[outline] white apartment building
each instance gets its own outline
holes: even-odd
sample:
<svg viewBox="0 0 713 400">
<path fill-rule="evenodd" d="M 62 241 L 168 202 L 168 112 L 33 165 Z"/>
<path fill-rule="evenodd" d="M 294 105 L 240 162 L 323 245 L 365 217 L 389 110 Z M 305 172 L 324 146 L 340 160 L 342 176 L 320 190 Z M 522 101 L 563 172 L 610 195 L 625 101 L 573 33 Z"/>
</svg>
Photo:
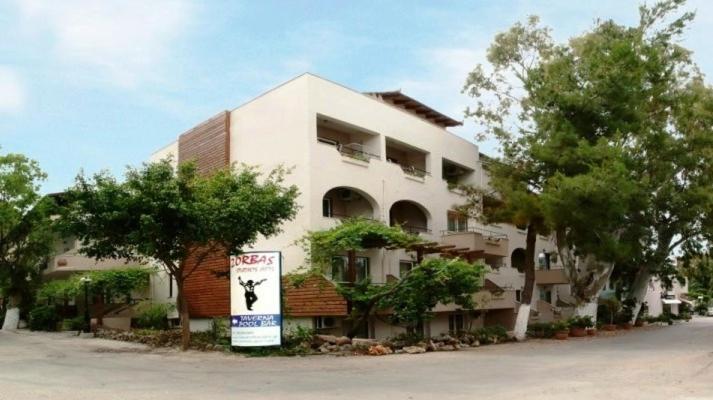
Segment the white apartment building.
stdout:
<svg viewBox="0 0 713 400">
<path fill-rule="evenodd" d="M 478 294 L 479 312 L 463 314 L 452 305 L 439 305 L 425 331 L 432 335 L 451 330 L 498 323 L 511 329 L 525 275 L 517 269 L 524 261 L 525 231 L 509 225 L 485 225 L 460 216 L 453 210 L 465 200 L 453 187 L 453 183 L 488 187 L 487 164 L 482 158 L 477 145 L 446 130 L 458 122 L 399 92 L 362 93 L 311 74 L 303 74 L 230 111 L 223 112 L 183 134 L 175 141 L 152 155 L 152 162 L 170 156 L 176 161 L 194 159 L 201 169 L 237 163 L 260 166 L 267 172 L 281 165 L 292 169 L 285 183 L 298 185 L 300 210 L 294 220 L 284 224 L 282 234 L 256 242 L 254 250 L 278 250 L 282 252 L 284 274 L 304 265 L 305 254 L 295 242 L 307 232 L 331 228 L 344 217 L 359 216 L 376 219 L 387 224 L 398 224 L 431 242 L 479 251 L 483 260 L 492 267 L 487 276 L 486 289 Z M 569 289 L 567 281 L 554 256 L 554 247 L 548 238 L 537 237 L 537 253 L 547 254 L 540 263 L 546 268 L 538 270 L 532 319 L 546 321 L 557 317 L 568 298 Z M 226 299 L 214 297 L 217 290 L 227 296 L 226 283 L 215 282 L 215 274 L 198 275 L 186 295 L 198 330 L 201 319 L 228 315 Z M 359 274 L 379 284 L 398 277 L 415 262 L 415 253 L 375 250 L 359 254 Z M 314 304 L 329 302 L 316 299 L 309 309 L 293 309 L 290 322 L 338 332 L 345 313 Z M 374 319 L 365 335 L 380 338 L 394 335 L 402 329 Z M 340 261 L 335 259 L 335 266 L 326 273 L 326 279 L 339 279 Z M 208 300 L 201 294 L 207 291 L 212 293 Z"/>
</svg>

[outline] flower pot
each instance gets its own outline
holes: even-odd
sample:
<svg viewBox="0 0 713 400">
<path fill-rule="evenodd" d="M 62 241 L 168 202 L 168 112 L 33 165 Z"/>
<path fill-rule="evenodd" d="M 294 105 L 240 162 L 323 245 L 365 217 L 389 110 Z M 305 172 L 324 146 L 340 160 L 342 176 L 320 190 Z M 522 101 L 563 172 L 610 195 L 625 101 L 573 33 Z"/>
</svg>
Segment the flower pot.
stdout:
<svg viewBox="0 0 713 400">
<path fill-rule="evenodd" d="M 596 336 L 597 334 L 597 330 L 594 328 L 588 328 L 586 331 L 587 335 L 590 336 Z"/>
<path fill-rule="evenodd" d="M 555 339 L 560 340 L 565 340 L 567 339 L 569 335 L 569 331 L 567 330 L 561 330 L 563 331 L 559 331 L 555 332 Z"/>
<path fill-rule="evenodd" d="M 571 327 L 569 332 L 570 336 L 575 337 L 582 337 L 587 336 L 587 333 L 585 328 L 577 327 Z"/>
<path fill-rule="evenodd" d="M 606 331 L 615 331 L 617 330 L 617 326 L 612 324 L 605 324 L 607 325 L 602 325 L 602 329 Z"/>
</svg>

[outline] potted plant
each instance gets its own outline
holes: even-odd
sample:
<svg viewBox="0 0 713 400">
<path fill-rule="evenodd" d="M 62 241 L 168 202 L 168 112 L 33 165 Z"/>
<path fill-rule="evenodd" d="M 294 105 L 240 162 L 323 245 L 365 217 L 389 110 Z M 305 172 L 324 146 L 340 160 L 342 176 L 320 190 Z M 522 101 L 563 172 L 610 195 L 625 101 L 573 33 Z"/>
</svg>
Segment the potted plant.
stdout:
<svg viewBox="0 0 713 400">
<path fill-rule="evenodd" d="M 601 304 L 603 305 L 606 311 L 608 318 L 608 324 L 603 324 L 602 329 L 606 331 L 614 331 L 618 328 L 615 324 L 615 318 L 621 308 L 621 304 L 617 298 L 613 297 L 601 300 Z"/>
<path fill-rule="evenodd" d="M 554 338 L 560 340 L 566 340 L 569 335 L 569 325 L 567 321 L 563 320 L 559 320 L 552 323 L 552 327 L 555 333 Z"/>
<path fill-rule="evenodd" d="M 570 332 L 570 336 L 575 337 L 582 337 L 587 336 L 587 329 L 593 327 L 593 322 L 591 316 L 574 316 L 569 319 Z"/>
</svg>

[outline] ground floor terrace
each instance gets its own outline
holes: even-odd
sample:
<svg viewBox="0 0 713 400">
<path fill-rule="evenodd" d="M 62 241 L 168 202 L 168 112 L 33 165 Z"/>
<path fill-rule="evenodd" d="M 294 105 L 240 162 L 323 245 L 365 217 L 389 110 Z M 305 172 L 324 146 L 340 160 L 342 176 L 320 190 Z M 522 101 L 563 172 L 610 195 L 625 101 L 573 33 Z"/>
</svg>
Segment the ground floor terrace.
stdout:
<svg viewBox="0 0 713 400">
<path fill-rule="evenodd" d="M 331 356 L 248 358 L 232 354 L 152 350 L 141 345 L 98 339 L 81 339 L 60 333 L 0 332 L 0 399 L 73 399 L 204 399 L 248 398 L 253 399 L 333 399 L 350 398 L 387 399 L 471 399 L 475 398 L 504 399 L 524 398 L 531 399 L 711 399 L 713 393 L 713 318 L 694 318 L 691 322 L 665 326 L 651 326 L 604 336 L 565 340 L 533 340 L 523 343 L 510 343 L 458 351 L 409 355 L 337 357 Z"/>
</svg>

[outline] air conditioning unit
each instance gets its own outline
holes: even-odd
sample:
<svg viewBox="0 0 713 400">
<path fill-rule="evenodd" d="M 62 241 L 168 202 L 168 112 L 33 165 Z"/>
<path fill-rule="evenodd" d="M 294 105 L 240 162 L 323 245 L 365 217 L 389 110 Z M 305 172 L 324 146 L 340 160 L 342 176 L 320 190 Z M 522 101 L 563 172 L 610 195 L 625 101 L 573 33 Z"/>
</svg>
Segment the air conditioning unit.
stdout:
<svg viewBox="0 0 713 400">
<path fill-rule="evenodd" d="M 357 194 L 353 191 L 348 189 L 342 189 L 340 192 L 339 196 L 342 201 L 351 201 L 355 199 Z"/>
</svg>

